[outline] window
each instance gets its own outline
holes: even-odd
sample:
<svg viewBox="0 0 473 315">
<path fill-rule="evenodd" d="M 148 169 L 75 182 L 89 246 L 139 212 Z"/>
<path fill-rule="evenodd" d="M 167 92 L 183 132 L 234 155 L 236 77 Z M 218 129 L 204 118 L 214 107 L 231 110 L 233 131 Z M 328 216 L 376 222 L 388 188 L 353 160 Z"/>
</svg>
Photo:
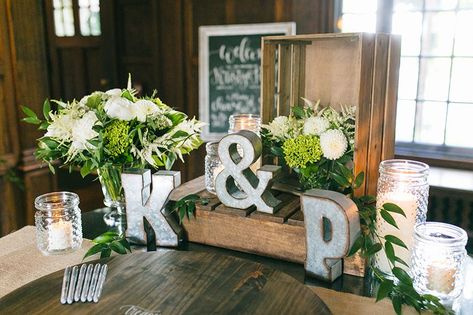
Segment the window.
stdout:
<svg viewBox="0 0 473 315">
<path fill-rule="evenodd" d="M 75 36 L 77 27 L 78 29 L 79 27 L 81 36 L 97 36 L 101 35 L 100 14 L 100 0 L 81 0 L 77 1 L 69 0 L 53 0 L 54 27 L 56 36 L 61 37 L 71 37 Z M 78 17 L 79 21 L 77 26 L 75 22 L 75 17 Z"/>
<path fill-rule="evenodd" d="M 69 37 L 75 35 L 74 22 L 72 0 L 53 0 L 54 19 L 55 31 L 56 36 L 61 37 Z"/>
<path fill-rule="evenodd" d="M 402 35 L 402 44 L 397 113 L 398 117 L 396 132 L 397 151 L 405 149 L 412 152 L 442 153 L 443 157 L 472 155 L 473 149 L 473 124 L 470 119 L 473 115 L 473 87 L 470 82 L 470 75 L 473 71 L 473 0 L 416 0 L 370 1 L 342 0 L 340 16 L 336 25 L 339 30 L 344 32 L 365 31 L 369 32 L 386 31 Z"/>
</svg>

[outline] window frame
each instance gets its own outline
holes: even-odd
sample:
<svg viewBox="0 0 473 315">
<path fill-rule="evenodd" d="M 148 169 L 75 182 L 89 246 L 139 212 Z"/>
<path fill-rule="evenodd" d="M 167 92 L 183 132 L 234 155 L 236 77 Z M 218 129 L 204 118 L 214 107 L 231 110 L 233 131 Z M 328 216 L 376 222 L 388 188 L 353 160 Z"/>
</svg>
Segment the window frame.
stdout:
<svg viewBox="0 0 473 315">
<path fill-rule="evenodd" d="M 396 158 L 404 158 L 420 160 L 434 166 L 473 170 L 473 148 L 468 148 L 449 146 L 442 144 L 437 145 L 416 143 L 413 138 L 413 142 L 408 142 L 396 141 L 395 146 L 395 154 Z M 376 25 L 375 29 L 377 33 L 391 33 L 392 29 L 392 18 L 394 11 L 393 0 L 377 0 Z M 335 0 L 334 5 L 334 29 L 336 33 L 343 31 L 338 27 L 337 23 L 343 16 L 342 10 L 343 0 Z M 452 63 L 455 55 L 452 47 L 452 52 L 450 56 L 444 56 L 450 58 Z M 458 103 L 447 99 L 445 102 L 448 108 L 449 103 Z M 422 55 L 421 51 L 418 56 L 411 57 L 417 57 L 420 63 Z M 415 102 L 418 107 L 417 102 L 421 101 L 416 94 Z M 449 87 L 451 83 L 451 78 L 452 64 L 450 70 Z M 447 126 L 446 124 L 444 134 L 446 133 Z M 416 125 L 412 131 L 415 132 Z M 455 11 L 458 12 L 458 5 Z M 432 10 L 434 11 L 444 11 L 442 10 Z M 473 59 L 473 56 L 468 57 Z"/>
</svg>

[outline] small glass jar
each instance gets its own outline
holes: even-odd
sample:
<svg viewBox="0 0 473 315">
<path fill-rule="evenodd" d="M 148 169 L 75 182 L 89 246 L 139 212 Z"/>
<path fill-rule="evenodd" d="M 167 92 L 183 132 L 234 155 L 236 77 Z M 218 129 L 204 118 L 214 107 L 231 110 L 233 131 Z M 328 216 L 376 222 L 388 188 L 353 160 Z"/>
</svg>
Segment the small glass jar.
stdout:
<svg viewBox="0 0 473 315">
<path fill-rule="evenodd" d="M 461 294 L 464 284 L 463 265 L 467 254 L 465 248 L 468 239 L 467 234 L 464 230 L 456 226 L 450 224 L 434 222 L 427 222 L 416 225 L 414 237 L 415 243 L 412 255 L 412 264 L 411 273 L 416 291 L 422 294 L 431 294 L 438 297 L 444 303 L 448 305 Z"/>
<path fill-rule="evenodd" d="M 214 194 L 216 193 L 215 186 L 215 181 L 217 176 L 224 168 L 219 158 L 218 153 L 218 146 L 219 142 L 210 142 L 206 144 L 206 151 L 207 153 L 205 157 L 205 186 L 207 191 Z"/>
<path fill-rule="evenodd" d="M 235 133 L 241 130 L 248 130 L 253 132 L 260 136 L 261 126 L 261 119 L 259 115 L 253 114 L 234 114 L 229 117 L 229 127 L 228 134 Z"/>
<path fill-rule="evenodd" d="M 74 251 L 80 248 L 82 243 L 82 230 L 81 211 L 78 206 L 79 204 L 79 198 L 77 194 L 70 192 L 52 192 L 40 196 L 35 199 L 35 206 L 36 210 L 35 215 L 36 234 L 37 246 L 40 251 L 45 255 L 52 255 L 66 253 Z"/>
<path fill-rule="evenodd" d="M 376 206 L 379 211 L 385 203 L 392 203 L 398 205 L 404 212 L 406 216 L 391 212 L 391 214 L 399 227 L 398 229 L 382 219 L 380 213 L 378 213 L 376 222 L 377 230 L 380 236 L 393 235 L 399 238 L 407 245 L 408 249 L 397 246 L 395 247 L 396 255 L 408 264 L 410 264 L 410 251 L 412 250 L 413 242 L 414 227 L 416 223 L 422 223 L 426 221 L 427 208 L 429 187 L 428 182 L 428 174 L 429 166 L 424 163 L 416 161 L 392 159 L 381 162 L 379 168 L 380 176 L 378 180 L 377 193 L 377 202 Z M 375 265 L 383 272 L 390 275 L 392 268 L 383 250 L 375 255 Z M 396 265 L 407 270 L 406 266 L 400 264 Z"/>
</svg>

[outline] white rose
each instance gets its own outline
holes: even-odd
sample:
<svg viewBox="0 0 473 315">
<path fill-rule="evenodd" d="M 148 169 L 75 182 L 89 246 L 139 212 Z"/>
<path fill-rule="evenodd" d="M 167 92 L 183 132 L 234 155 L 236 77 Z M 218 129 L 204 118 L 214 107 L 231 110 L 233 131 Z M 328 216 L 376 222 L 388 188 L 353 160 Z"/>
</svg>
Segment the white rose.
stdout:
<svg viewBox="0 0 473 315">
<path fill-rule="evenodd" d="M 138 100 L 137 102 L 132 105 L 131 106 L 131 110 L 132 114 L 136 117 L 138 121 L 143 122 L 147 121 L 146 120 L 147 116 L 152 116 L 160 112 L 160 108 L 154 103 L 152 101 L 146 100 Z"/>
<path fill-rule="evenodd" d="M 122 90 L 118 88 L 116 88 L 108 90 L 104 93 L 111 97 L 120 97 L 122 93 Z"/>
<path fill-rule="evenodd" d="M 348 145 L 347 140 L 345 136 L 341 130 L 336 129 L 332 129 L 325 132 L 320 135 L 320 144 L 324 157 L 330 160 L 335 160 L 343 156 L 347 149 Z"/>
<path fill-rule="evenodd" d="M 105 111 L 109 117 L 127 121 L 129 121 L 135 118 L 135 116 L 132 112 L 131 108 L 134 104 L 126 98 L 118 97 L 111 97 L 106 103 L 104 107 Z"/>
<path fill-rule="evenodd" d="M 303 130 L 303 134 L 306 135 L 320 135 L 327 130 L 330 126 L 330 124 L 328 120 L 322 117 L 311 117 L 307 119 L 306 119 L 304 123 Z"/>
<path fill-rule="evenodd" d="M 87 148 L 92 146 L 88 141 L 98 136 L 98 133 L 91 128 L 96 124 L 98 120 L 94 112 L 90 111 L 85 114 L 82 118 L 75 121 L 72 130 L 72 147 L 77 150 L 83 150 Z"/>
</svg>

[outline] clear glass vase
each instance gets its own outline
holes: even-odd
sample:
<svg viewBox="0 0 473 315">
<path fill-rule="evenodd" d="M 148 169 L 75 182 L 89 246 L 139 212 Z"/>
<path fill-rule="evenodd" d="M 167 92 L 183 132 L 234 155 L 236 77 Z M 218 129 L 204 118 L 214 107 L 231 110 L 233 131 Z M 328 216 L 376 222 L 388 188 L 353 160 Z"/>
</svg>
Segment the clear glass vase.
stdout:
<svg viewBox="0 0 473 315">
<path fill-rule="evenodd" d="M 121 165 L 107 165 L 98 169 L 98 175 L 104 197 L 104 202 L 105 206 L 110 207 L 111 211 L 104 216 L 104 219 L 107 224 L 113 226 L 117 226 L 122 225 L 125 221 L 126 207 L 124 191 L 122 185 L 121 177 L 123 166 Z"/>
</svg>

